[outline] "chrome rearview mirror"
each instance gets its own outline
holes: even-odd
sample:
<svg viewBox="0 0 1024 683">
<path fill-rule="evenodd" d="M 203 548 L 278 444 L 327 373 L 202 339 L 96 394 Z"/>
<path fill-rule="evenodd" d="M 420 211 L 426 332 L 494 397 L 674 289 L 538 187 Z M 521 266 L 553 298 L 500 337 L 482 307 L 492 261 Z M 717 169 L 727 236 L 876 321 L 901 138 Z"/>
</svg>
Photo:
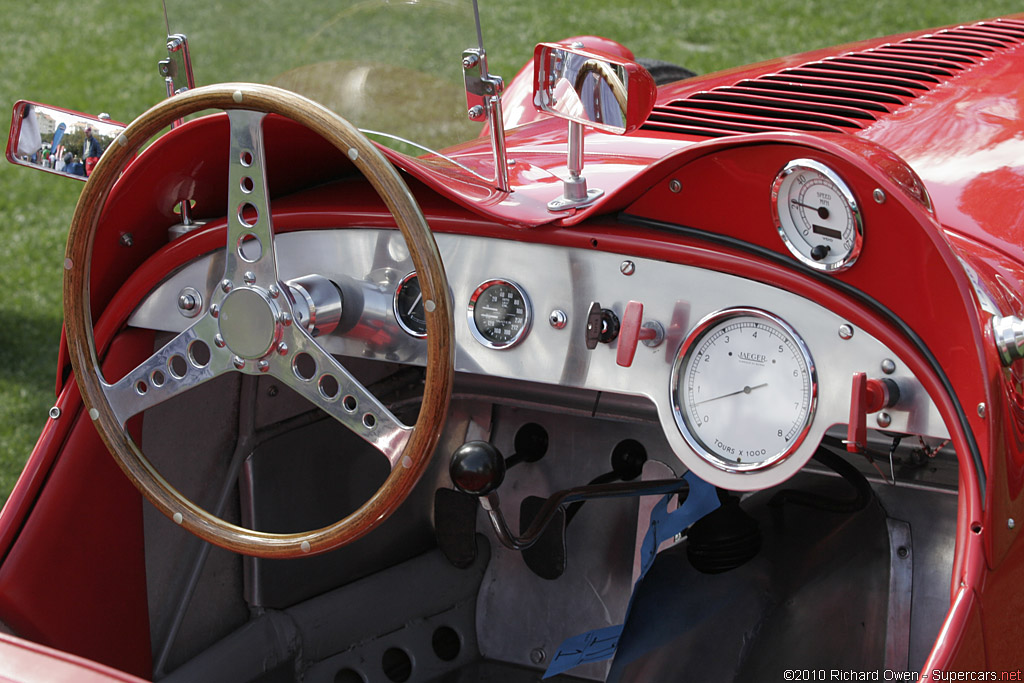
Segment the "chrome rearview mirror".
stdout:
<svg viewBox="0 0 1024 683">
<path fill-rule="evenodd" d="M 563 195 L 547 203 L 549 211 L 561 211 L 585 206 L 604 194 L 601 189 L 588 189 L 583 175 L 583 126 L 615 134 L 626 134 L 638 128 L 650 115 L 656 96 L 656 87 L 650 74 L 640 64 L 604 53 L 559 44 L 541 43 L 534 50 L 534 104 L 539 110 L 569 121 L 567 149 L 569 179 L 563 179 Z"/>
<path fill-rule="evenodd" d="M 535 49 L 535 106 L 540 110 L 567 120 L 615 134 L 624 134 L 636 129 L 646 120 L 653 106 L 656 90 L 652 77 L 640 64 L 603 53 L 556 44 L 541 43 Z"/>
<path fill-rule="evenodd" d="M 19 101 L 14 106 L 6 155 L 8 160 L 12 163 L 82 180 L 86 180 L 102 153 L 126 127 L 110 120 L 28 101 Z"/>
</svg>

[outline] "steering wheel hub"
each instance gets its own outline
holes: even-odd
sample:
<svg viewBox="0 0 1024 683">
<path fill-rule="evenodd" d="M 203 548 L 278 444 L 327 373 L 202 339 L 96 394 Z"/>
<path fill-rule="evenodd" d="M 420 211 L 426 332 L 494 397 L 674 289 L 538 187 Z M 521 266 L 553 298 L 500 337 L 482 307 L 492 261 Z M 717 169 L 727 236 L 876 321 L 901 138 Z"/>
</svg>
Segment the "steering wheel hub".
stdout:
<svg viewBox="0 0 1024 683">
<path fill-rule="evenodd" d="M 226 296 L 221 305 L 218 320 L 220 333 L 228 348 L 235 354 L 244 359 L 260 359 L 269 352 L 279 336 L 278 320 L 280 316 L 277 307 L 266 294 L 256 288 L 242 287 L 234 289 Z"/>
</svg>

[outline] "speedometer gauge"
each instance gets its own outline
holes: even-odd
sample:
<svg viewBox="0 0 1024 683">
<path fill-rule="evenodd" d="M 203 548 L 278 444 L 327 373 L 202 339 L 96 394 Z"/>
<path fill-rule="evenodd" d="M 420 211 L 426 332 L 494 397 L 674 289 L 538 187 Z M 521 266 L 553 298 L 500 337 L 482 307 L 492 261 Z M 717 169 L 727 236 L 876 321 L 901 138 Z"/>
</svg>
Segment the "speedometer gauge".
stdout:
<svg viewBox="0 0 1024 683">
<path fill-rule="evenodd" d="M 858 257 L 863 244 L 863 223 L 860 210 L 852 192 L 837 174 L 825 165 L 810 159 L 798 159 L 788 163 L 773 182 L 772 197 L 775 225 L 784 243 L 797 259 L 815 269 L 828 272 L 837 271 L 850 267 Z"/>
<path fill-rule="evenodd" d="M 468 319 L 471 332 L 479 342 L 490 348 L 503 349 L 511 347 L 522 341 L 529 331 L 531 320 L 530 302 L 524 290 L 517 284 L 509 280 L 493 279 L 480 284 L 471 295 L 468 308 Z"/>
<path fill-rule="evenodd" d="M 748 472 L 766 468 L 779 462 L 795 452 L 805 437 L 813 419 L 817 395 L 816 373 L 809 351 L 797 333 L 783 320 L 765 311 L 751 308 L 732 308 L 713 313 L 702 320 L 685 340 L 674 363 L 671 384 L 671 399 L 677 424 L 690 447 L 715 468 L 731 472 Z"/>
</svg>

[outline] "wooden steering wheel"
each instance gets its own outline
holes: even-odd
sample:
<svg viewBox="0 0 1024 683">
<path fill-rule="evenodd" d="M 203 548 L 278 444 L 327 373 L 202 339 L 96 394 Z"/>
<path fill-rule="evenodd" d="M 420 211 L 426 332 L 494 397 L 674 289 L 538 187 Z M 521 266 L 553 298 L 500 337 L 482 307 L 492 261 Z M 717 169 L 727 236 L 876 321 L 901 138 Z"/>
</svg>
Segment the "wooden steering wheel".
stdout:
<svg viewBox="0 0 1024 683">
<path fill-rule="evenodd" d="M 439 439 L 447 411 L 453 380 L 453 321 L 449 291 L 439 251 L 420 208 L 393 166 L 354 126 L 318 104 L 288 91 L 256 84 L 220 84 L 191 90 L 161 102 L 134 121 L 107 149 L 84 188 L 73 217 L 66 252 L 63 292 L 66 333 L 71 359 L 86 408 L 104 442 L 130 480 L 164 515 L 211 543 L 244 554 L 276 558 L 300 557 L 325 552 L 360 538 L 384 521 L 407 497 L 424 470 Z M 262 123 L 267 112 L 287 117 L 314 131 L 347 156 L 366 177 L 389 208 L 409 248 L 423 294 L 427 328 L 428 360 L 422 405 L 415 426 L 404 425 L 298 324 L 290 290 L 279 278 L 265 172 Z M 241 528 L 205 511 L 168 483 L 155 469 L 124 428 L 128 418 L 219 375 L 233 371 L 252 375 L 271 374 L 380 450 L 390 461 L 391 471 L 383 485 L 357 511 L 329 526 L 306 532 L 276 534 Z M 231 124 L 225 266 L 221 280 L 210 295 L 209 307 L 190 326 L 117 382 L 108 383 L 103 377 L 97 356 L 90 308 L 89 279 L 94 240 L 99 219 L 112 187 L 130 160 L 149 139 L 176 120 L 205 109 L 225 110 Z"/>
</svg>

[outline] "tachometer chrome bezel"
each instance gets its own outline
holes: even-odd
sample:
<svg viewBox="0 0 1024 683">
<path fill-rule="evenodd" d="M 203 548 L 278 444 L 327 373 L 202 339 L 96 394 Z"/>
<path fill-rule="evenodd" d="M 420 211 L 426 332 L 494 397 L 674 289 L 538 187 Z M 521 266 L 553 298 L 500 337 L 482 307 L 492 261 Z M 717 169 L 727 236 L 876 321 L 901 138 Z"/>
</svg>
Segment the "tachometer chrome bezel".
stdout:
<svg viewBox="0 0 1024 683">
<path fill-rule="evenodd" d="M 749 307 L 733 307 L 716 311 L 702 318 L 684 339 L 673 363 L 669 388 L 670 402 L 677 427 L 688 445 L 704 462 L 721 471 L 738 474 L 761 472 L 780 464 L 799 450 L 811 429 L 816 411 L 819 387 L 816 369 L 808 347 L 796 330 L 783 319 L 765 310 Z M 795 436 L 786 448 L 775 452 L 762 460 L 746 464 L 738 464 L 709 446 L 691 425 L 689 413 L 684 401 L 680 399 L 682 384 L 686 377 L 694 351 L 699 348 L 707 335 L 724 323 L 743 316 L 757 318 L 774 326 L 790 339 L 807 372 L 806 389 L 809 394 L 808 404 Z"/>
</svg>

